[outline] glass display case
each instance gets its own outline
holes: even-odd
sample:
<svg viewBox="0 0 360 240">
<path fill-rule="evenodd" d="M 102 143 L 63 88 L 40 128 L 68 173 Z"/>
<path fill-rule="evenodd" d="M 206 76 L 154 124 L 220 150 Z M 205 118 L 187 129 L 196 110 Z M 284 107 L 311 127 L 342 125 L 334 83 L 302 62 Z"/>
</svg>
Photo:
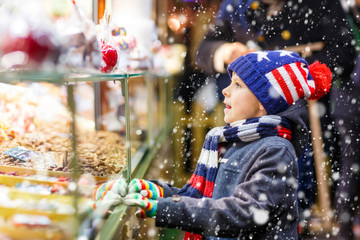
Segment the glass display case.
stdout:
<svg viewBox="0 0 360 240">
<path fill-rule="evenodd" d="M 66 239 L 77 234 L 81 230 L 80 226 L 89 213 L 88 209 L 92 202 L 92 194 L 96 185 L 108 180 L 124 177 L 129 181 L 131 173 L 128 169 L 135 169 L 150 151 L 150 142 L 148 133 L 150 132 L 149 113 L 153 105 L 151 85 L 149 74 L 145 72 L 117 74 L 89 74 L 85 75 L 18 71 L 20 72 L 0 72 L 2 110 L 9 109 L 19 116 L 11 116 L 10 110 L 7 117 L 18 122 L 17 132 L 14 136 L 6 135 L 1 144 L 0 161 L 1 168 L 0 183 L 4 200 L 0 207 L 4 213 L 0 229 L 1 233 L 17 238 L 31 233 L 43 239 Z M 121 95 L 114 95 L 110 99 L 123 103 L 116 106 L 117 120 L 124 125 L 120 130 L 111 129 L 103 116 L 93 118 L 95 122 L 90 121 L 87 111 L 82 111 L 85 99 L 79 99 L 76 94 L 85 89 L 83 84 L 88 87 L 94 82 L 111 84 L 120 88 Z M 95 126 L 98 119 L 104 123 L 104 129 L 95 131 Z M 147 105 L 144 109 L 132 112 L 139 105 Z M 93 107 L 100 101 L 95 95 Z M 5 136 L 6 129 L 3 125 L 1 134 Z M 16 231 L 19 226 L 25 231 Z M 29 220 L 35 216 L 35 221 Z"/>
</svg>

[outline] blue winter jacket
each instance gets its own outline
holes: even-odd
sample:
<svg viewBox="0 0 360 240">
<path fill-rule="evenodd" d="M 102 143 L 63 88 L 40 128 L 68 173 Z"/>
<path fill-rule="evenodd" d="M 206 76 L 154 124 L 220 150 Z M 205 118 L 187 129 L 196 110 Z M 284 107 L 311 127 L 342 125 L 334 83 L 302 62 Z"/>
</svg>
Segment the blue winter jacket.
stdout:
<svg viewBox="0 0 360 240">
<path fill-rule="evenodd" d="M 177 228 L 203 235 L 205 239 L 254 239 L 258 240 L 265 239 L 297 239 L 297 222 L 298 218 L 297 197 L 297 184 L 298 170 L 297 158 L 302 152 L 308 140 L 308 119 L 306 101 L 300 101 L 279 115 L 289 118 L 292 124 L 293 137 L 291 142 L 279 137 L 268 137 L 249 143 L 239 143 L 229 146 L 222 158 L 217 174 L 212 198 L 197 199 L 189 197 L 181 197 L 179 202 L 171 197 L 179 190 L 168 184 L 161 184 L 164 188 L 164 198 L 159 198 L 155 224 L 160 227 Z"/>
</svg>

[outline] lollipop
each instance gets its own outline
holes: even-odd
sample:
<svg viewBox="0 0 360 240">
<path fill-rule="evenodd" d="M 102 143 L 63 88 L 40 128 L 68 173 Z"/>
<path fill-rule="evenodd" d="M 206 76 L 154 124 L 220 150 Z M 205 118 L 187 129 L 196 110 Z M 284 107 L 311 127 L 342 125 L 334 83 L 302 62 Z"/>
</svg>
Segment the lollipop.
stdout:
<svg viewBox="0 0 360 240">
<path fill-rule="evenodd" d="M 116 27 L 112 30 L 112 34 L 116 43 L 117 47 L 121 50 L 125 50 L 132 49 L 136 47 L 136 39 L 132 36 L 127 36 L 126 29 L 123 27 Z"/>
<path fill-rule="evenodd" d="M 101 72 L 105 73 L 109 73 L 113 71 L 117 63 L 118 58 L 118 54 L 116 49 L 112 46 L 107 44 L 102 43 L 101 46 L 102 57 L 101 66 Z"/>
<path fill-rule="evenodd" d="M 116 45 L 113 42 L 113 38 L 110 27 L 111 23 L 111 17 L 109 13 L 105 10 L 103 18 L 100 21 L 100 28 L 101 30 L 98 37 L 100 41 L 100 47 L 102 54 L 102 59 L 100 64 L 100 68 L 101 72 L 106 73 L 112 72 L 115 69 L 118 62 L 118 54 Z"/>
</svg>

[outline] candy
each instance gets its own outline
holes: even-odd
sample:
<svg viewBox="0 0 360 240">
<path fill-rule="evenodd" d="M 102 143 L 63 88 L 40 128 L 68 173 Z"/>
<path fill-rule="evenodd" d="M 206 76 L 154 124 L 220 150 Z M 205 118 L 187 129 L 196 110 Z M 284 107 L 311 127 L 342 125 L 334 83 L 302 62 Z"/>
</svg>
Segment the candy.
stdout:
<svg viewBox="0 0 360 240">
<path fill-rule="evenodd" d="M 115 36 L 126 36 L 126 29 L 123 27 L 115 27 L 112 31 L 112 35 Z"/>
<path fill-rule="evenodd" d="M 51 193 L 61 192 L 60 191 L 64 188 L 60 185 L 56 184 L 54 184 L 51 189 Z"/>
<path fill-rule="evenodd" d="M 21 226 L 40 227 L 46 227 L 50 225 L 51 224 L 51 220 L 46 216 L 38 215 L 20 214 L 15 214 L 12 218 L 12 220 L 15 226 Z"/>
<path fill-rule="evenodd" d="M 137 45 L 136 40 L 133 36 L 128 36 L 124 27 L 115 27 L 112 31 L 112 36 L 114 37 L 114 41 L 119 49 L 122 50 L 134 49 L 136 46 Z"/>
<path fill-rule="evenodd" d="M 122 39 L 119 39 L 119 45 L 121 49 L 127 49 L 128 48 L 128 44 L 124 38 L 120 38 Z"/>
<path fill-rule="evenodd" d="M 60 176 L 58 179 L 58 182 L 67 182 L 70 180 L 68 178 Z"/>
<path fill-rule="evenodd" d="M 0 143 L 4 142 L 2 141 L 7 141 L 11 140 L 15 138 L 15 132 L 12 130 L 9 129 L 5 126 L 6 125 L 0 122 Z"/>
<path fill-rule="evenodd" d="M 18 183 L 17 183 L 15 187 L 17 189 L 24 192 L 34 193 L 38 194 L 49 195 L 52 193 L 52 188 L 53 187 L 44 185 L 36 184 Z"/>
<path fill-rule="evenodd" d="M 26 62 L 22 62 L 16 63 L 20 65 L 23 64 L 25 65 L 31 62 L 37 64 L 42 63 L 48 55 L 49 55 L 54 51 L 55 47 L 51 39 L 51 35 L 49 33 L 38 31 L 40 32 L 35 32 L 29 31 L 28 35 L 22 36 L 18 36 L 9 32 L 5 37 L 5 40 L 2 45 L 1 48 L 4 54 L 20 51 L 26 54 L 28 61 Z"/>
<path fill-rule="evenodd" d="M 16 176 L 19 175 L 17 173 L 13 171 L 14 172 L 10 172 L 6 175 Z"/>
<path fill-rule="evenodd" d="M 101 67 L 101 72 L 106 73 L 112 72 L 117 63 L 118 58 L 118 54 L 116 49 L 110 45 L 104 44 L 102 44 L 101 47 L 102 56 Z"/>
</svg>

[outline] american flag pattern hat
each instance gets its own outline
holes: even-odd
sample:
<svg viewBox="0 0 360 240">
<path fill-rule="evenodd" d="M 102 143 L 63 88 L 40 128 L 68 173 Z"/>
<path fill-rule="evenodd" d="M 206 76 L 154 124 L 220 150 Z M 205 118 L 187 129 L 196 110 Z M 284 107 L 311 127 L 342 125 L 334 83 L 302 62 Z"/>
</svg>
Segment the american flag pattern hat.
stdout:
<svg viewBox="0 0 360 240">
<path fill-rule="evenodd" d="M 228 66 L 228 72 L 231 78 L 234 71 L 237 74 L 263 105 L 268 114 L 274 114 L 284 111 L 298 100 L 303 98 L 308 99 L 319 99 L 329 91 L 331 86 L 331 72 L 326 65 L 318 62 L 309 65 L 306 60 L 300 57 L 298 53 L 282 50 L 276 51 L 264 51 L 252 52 L 237 59 Z"/>
</svg>

